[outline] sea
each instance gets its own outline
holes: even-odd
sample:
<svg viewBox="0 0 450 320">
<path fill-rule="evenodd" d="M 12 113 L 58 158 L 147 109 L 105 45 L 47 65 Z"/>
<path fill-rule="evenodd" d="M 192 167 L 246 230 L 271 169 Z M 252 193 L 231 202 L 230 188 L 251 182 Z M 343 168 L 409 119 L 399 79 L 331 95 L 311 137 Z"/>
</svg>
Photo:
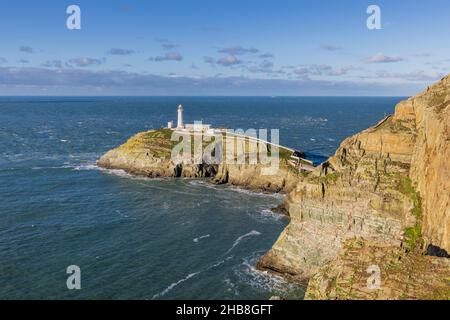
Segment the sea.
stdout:
<svg viewBox="0 0 450 320">
<path fill-rule="evenodd" d="M 163 127 L 171 120 L 176 120 L 178 104 L 183 104 L 185 122 L 201 121 L 205 124 L 233 129 L 278 129 L 280 144 L 305 152 L 306 157 L 318 164 L 334 153 L 343 139 L 374 124 L 392 112 L 402 97 L 0 97 L 0 299 L 267 299 L 275 295 L 288 299 L 302 299 L 305 288 L 255 268 L 258 259 L 268 251 L 289 222 L 287 218 L 269 211 L 283 201 L 283 195 L 258 193 L 234 187 L 213 185 L 203 180 L 175 179 L 153 179 L 134 177 L 119 170 L 105 170 L 96 167 L 96 160 L 107 151 L 123 143 L 131 136 L 142 131 Z M 79 280 L 79 287 L 73 287 L 74 276 Z M 76 266 L 78 271 L 74 274 L 69 266 Z"/>
</svg>

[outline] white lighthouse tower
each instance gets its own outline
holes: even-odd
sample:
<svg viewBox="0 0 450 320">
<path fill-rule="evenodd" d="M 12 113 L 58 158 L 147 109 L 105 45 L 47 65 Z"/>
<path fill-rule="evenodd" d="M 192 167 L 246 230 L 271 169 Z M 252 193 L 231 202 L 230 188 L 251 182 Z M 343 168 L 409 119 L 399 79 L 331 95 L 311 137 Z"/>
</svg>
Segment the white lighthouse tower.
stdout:
<svg viewBox="0 0 450 320">
<path fill-rule="evenodd" d="M 178 117 L 177 128 L 180 129 L 184 128 L 183 119 L 183 112 L 184 110 L 182 105 L 179 105 L 178 110 Z"/>
</svg>

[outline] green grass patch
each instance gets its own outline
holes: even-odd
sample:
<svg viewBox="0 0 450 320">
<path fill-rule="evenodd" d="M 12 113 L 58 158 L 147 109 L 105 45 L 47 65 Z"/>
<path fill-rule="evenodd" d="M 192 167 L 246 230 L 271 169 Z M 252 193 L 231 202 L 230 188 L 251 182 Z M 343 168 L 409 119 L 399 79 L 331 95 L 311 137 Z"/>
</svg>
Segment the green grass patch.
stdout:
<svg viewBox="0 0 450 320">
<path fill-rule="evenodd" d="M 411 214 L 418 220 L 421 220 L 422 216 L 422 205 L 420 195 L 415 189 L 412 184 L 412 180 L 408 178 L 404 178 L 400 180 L 399 187 L 399 191 L 404 194 L 408 196 L 412 199 L 414 206 L 411 210 Z"/>
<path fill-rule="evenodd" d="M 336 172 L 326 175 L 326 177 L 329 182 L 331 182 L 335 183 L 338 179 L 339 176 L 337 172 Z"/>
<path fill-rule="evenodd" d="M 407 248 L 411 251 L 420 246 L 422 242 L 421 226 L 422 214 L 422 206 L 420 194 L 416 191 L 410 178 L 404 178 L 400 180 L 399 188 L 400 192 L 410 197 L 413 202 L 414 206 L 411 210 L 411 214 L 415 217 L 416 221 L 415 225 L 404 229 L 404 235 L 405 241 Z"/>
<path fill-rule="evenodd" d="M 282 159 L 289 160 L 293 153 L 289 150 L 283 148 L 279 148 L 279 157 Z"/>
<path fill-rule="evenodd" d="M 407 249 L 411 250 L 412 252 L 415 248 L 420 247 L 422 239 L 421 229 L 420 224 L 417 224 L 413 227 L 411 227 L 405 228 L 404 233 L 405 242 Z"/>
<path fill-rule="evenodd" d="M 422 213 L 421 202 L 420 197 L 417 198 L 417 203 L 415 203 L 415 205 L 413 209 L 411 209 L 411 212 L 414 217 L 419 221 L 420 221 L 422 217 Z"/>
<path fill-rule="evenodd" d="M 324 176 L 318 177 L 311 177 L 311 181 L 314 182 L 318 183 L 335 184 L 339 178 L 340 174 L 336 172 L 332 172 L 334 173 L 330 173 Z"/>
<path fill-rule="evenodd" d="M 399 187 L 399 191 L 404 194 L 407 195 L 408 195 L 412 194 L 416 192 L 412 184 L 412 183 L 411 179 L 407 178 L 404 178 L 400 180 Z"/>
</svg>

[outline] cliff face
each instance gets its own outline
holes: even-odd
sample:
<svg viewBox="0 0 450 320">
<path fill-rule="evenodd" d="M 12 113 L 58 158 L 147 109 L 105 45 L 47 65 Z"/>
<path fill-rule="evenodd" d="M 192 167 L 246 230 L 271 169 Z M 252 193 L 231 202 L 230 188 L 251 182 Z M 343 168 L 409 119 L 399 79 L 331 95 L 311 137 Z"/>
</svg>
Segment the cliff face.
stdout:
<svg viewBox="0 0 450 320">
<path fill-rule="evenodd" d="M 289 192 L 294 189 L 299 178 L 299 173 L 287 163 L 286 159 L 280 159 L 279 168 L 277 175 L 263 175 L 262 170 L 268 167 L 264 165 L 236 164 L 217 164 L 212 165 L 204 163 L 200 164 L 175 164 L 171 158 L 172 149 L 176 143 L 171 140 L 172 130 L 161 129 L 140 133 L 132 137 L 124 144 L 108 152 L 97 161 L 100 167 L 111 169 L 120 169 L 133 174 L 151 177 L 173 177 L 196 178 L 211 178 L 212 182 L 219 184 L 228 184 L 258 190 L 274 192 Z"/>
<path fill-rule="evenodd" d="M 363 238 L 367 245 L 376 244 L 378 253 L 384 250 L 378 248 L 397 248 L 401 246 L 412 252 L 417 247 L 424 248 L 429 245 L 448 251 L 450 247 L 449 229 L 450 225 L 450 128 L 450 81 L 448 77 L 421 94 L 397 105 L 395 115 L 385 119 L 373 127 L 345 140 L 335 154 L 312 174 L 301 180 L 285 201 L 291 217 L 291 222 L 272 248 L 260 261 L 259 268 L 280 272 L 301 281 L 306 281 L 316 274 L 315 288 L 321 287 L 317 280 L 326 278 L 324 268 L 333 263 L 331 269 L 338 270 L 340 258 L 348 255 L 343 251 L 343 244 L 355 238 Z M 310 296 L 326 297 L 325 292 L 317 293 L 310 289 Z M 353 263 L 362 262 L 354 254 Z M 450 268 L 442 269 L 449 277 Z"/>
<path fill-rule="evenodd" d="M 410 176 L 422 198 L 423 213 L 422 230 L 426 241 L 445 250 L 450 253 L 450 106 L 450 75 L 418 96 L 399 105 L 398 110 L 403 110 L 410 118 L 414 117 L 415 121 L 417 136 L 412 158 Z"/>
<path fill-rule="evenodd" d="M 285 203 L 291 218 L 291 222 L 270 251 L 259 263 L 259 267 L 291 275 L 301 281 L 306 281 L 325 263 L 333 259 L 337 254 L 344 240 L 360 236 L 399 245 L 402 241 L 403 229 L 408 224 L 414 225 L 414 217 L 409 214 L 415 203 L 408 195 L 399 191 L 399 187 L 408 176 L 415 134 L 410 121 L 401 126 L 394 118 L 390 117 L 374 127 L 344 141 L 334 156 L 310 176 L 303 179 L 287 197 Z M 400 149 L 395 149 L 396 144 Z"/>
</svg>

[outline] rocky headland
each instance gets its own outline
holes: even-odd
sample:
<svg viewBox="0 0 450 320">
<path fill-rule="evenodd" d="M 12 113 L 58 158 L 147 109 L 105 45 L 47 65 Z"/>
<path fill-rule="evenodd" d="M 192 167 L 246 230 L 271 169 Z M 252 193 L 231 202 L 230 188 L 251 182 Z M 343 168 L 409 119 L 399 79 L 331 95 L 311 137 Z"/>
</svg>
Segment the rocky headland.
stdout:
<svg viewBox="0 0 450 320">
<path fill-rule="evenodd" d="M 139 133 L 132 137 L 124 144 L 108 152 L 98 160 L 97 164 L 101 167 L 111 169 L 120 169 L 132 174 L 148 177 L 155 177 L 210 178 L 212 183 L 233 185 L 255 190 L 270 192 L 289 192 L 294 189 L 301 175 L 297 170 L 287 163 L 290 155 L 288 151 L 280 149 L 280 159 L 277 175 L 264 175 L 261 171 L 271 165 L 249 164 L 247 160 L 244 164 L 229 164 L 225 163 L 213 164 L 203 161 L 197 164 L 179 163 L 172 161 L 172 151 L 175 145 L 180 142 L 171 140 L 173 130 L 167 129 L 160 129 Z M 251 152 L 246 148 L 242 155 L 248 158 Z"/>
<path fill-rule="evenodd" d="M 261 175 L 262 165 L 184 165 L 172 163 L 170 154 L 175 142 L 170 140 L 171 130 L 155 130 L 137 134 L 121 146 L 105 154 L 98 162 L 99 167 L 121 169 L 133 174 L 156 177 L 210 178 L 213 183 L 227 183 L 247 188 L 286 193 L 284 207 L 291 221 L 271 249 L 258 263 L 258 268 L 281 274 L 291 279 L 308 285 L 305 299 L 450 299 L 450 293 L 450 143 L 450 77 L 448 76 L 418 95 L 398 104 L 393 115 L 382 120 L 374 126 L 343 141 L 334 155 L 310 173 L 300 172 L 288 164 L 289 154 L 281 157 L 278 175 Z M 368 285 L 372 274 L 367 271 L 371 265 L 379 269 L 380 287 L 374 288 Z"/>
</svg>

